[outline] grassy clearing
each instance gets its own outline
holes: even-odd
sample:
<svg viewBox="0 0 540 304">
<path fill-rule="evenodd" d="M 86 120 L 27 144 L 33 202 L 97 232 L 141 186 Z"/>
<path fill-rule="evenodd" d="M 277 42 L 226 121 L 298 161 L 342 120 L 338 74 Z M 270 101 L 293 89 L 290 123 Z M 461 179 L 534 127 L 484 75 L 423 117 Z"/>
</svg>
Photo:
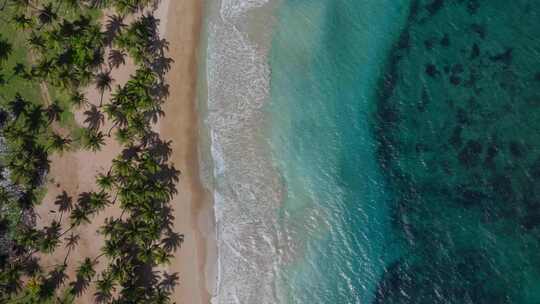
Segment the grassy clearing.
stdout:
<svg viewBox="0 0 540 304">
<path fill-rule="evenodd" d="M 37 102 L 42 102 L 40 87 L 38 83 L 29 81 L 18 77 L 14 77 L 13 69 L 19 62 L 29 67 L 30 63 L 29 53 L 25 44 L 26 36 L 21 31 L 16 29 L 12 22 L 8 22 L 12 19 L 12 12 L 8 6 L 4 11 L 0 12 L 0 35 L 3 37 L 8 39 L 13 46 L 13 51 L 1 72 L 1 74 L 7 82 L 6 84 L 0 86 L 0 93 L 8 100 L 12 99 L 18 91 L 26 99 Z"/>
<path fill-rule="evenodd" d="M 2 104 L 14 98 L 17 93 L 29 101 L 47 106 L 50 101 L 56 101 L 63 110 L 59 123 L 61 127 L 67 130 L 75 139 L 81 132 L 81 128 L 75 120 L 71 105 L 69 101 L 69 94 L 59 89 L 52 86 L 46 86 L 50 100 L 45 100 L 40 84 L 36 81 L 30 81 L 14 74 L 14 69 L 18 64 L 22 64 L 28 68 L 32 66 L 32 56 L 30 51 L 26 42 L 29 36 L 27 32 L 17 29 L 12 21 L 14 14 L 13 10 L 9 6 L 0 12 L 0 36 L 8 39 L 13 46 L 13 51 L 11 55 L 0 72 L 0 79 L 4 79 L 6 83 L 0 85 L 0 96 L 5 97 L 0 102 Z M 67 19 L 76 18 L 77 14 L 71 10 L 67 10 L 60 8 L 59 15 L 63 16 Z M 97 9 L 87 11 L 88 15 L 95 20 L 101 19 L 101 11 Z"/>
</svg>

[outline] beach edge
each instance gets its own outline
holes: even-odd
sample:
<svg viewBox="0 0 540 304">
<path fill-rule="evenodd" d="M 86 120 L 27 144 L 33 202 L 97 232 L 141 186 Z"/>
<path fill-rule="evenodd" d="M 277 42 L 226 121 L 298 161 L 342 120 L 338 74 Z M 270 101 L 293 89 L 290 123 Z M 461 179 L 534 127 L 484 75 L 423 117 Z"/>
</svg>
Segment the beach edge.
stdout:
<svg viewBox="0 0 540 304">
<path fill-rule="evenodd" d="M 200 57 L 201 36 L 202 38 L 204 2 L 196 0 L 170 1 L 167 11 L 164 37 L 170 42 L 168 55 L 174 60 L 166 79 L 170 86 L 170 97 L 164 108 L 166 116 L 160 123 L 160 132 L 165 139 L 172 140 L 172 160 L 177 169 L 182 172 L 178 186 L 179 193 L 174 199 L 175 229 L 185 237 L 183 244 L 171 262 L 169 272 L 178 273 L 180 280 L 172 298 L 179 303 L 210 303 L 213 291 L 216 256 L 215 226 L 211 194 L 204 188 L 200 179 L 199 153 L 200 146 L 198 100 L 199 61 L 204 59 Z"/>
</svg>

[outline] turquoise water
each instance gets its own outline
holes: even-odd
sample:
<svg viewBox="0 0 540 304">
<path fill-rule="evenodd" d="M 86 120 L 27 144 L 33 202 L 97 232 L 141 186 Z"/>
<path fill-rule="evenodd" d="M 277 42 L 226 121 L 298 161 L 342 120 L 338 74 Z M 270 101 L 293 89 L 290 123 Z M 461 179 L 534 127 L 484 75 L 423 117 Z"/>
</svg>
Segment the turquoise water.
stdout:
<svg viewBox="0 0 540 304">
<path fill-rule="evenodd" d="M 408 1 L 386 0 L 284 0 L 277 10 L 277 21 L 270 57 L 272 71 L 270 113 L 273 156 L 287 190 L 281 206 L 279 248 L 284 251 L 279 292 L 287 303 L 540 303 L 540 38 L 540 3 L 535 0 L 416 0 Z"/>
<path fill-rule="evenodd" d="M 271 82 L 272 143 L 277 163 L 287 187 L 287 193 L 283 203 L 281 218 L 284 247 L 289 251 L 281 283 L 286 303 L 365 303 L 371 300 L 384 267 L 398 256 L 399 251 L 390 232 L 389 193 L 376 161 L 376 143 L 369 126 L 369 115 L 373 108 L 377 82 L 389 51 L 406 17 L 408 8 L 405 1 L 388 0 L 356 1 L 334 1 L 290 0 L 283 2 L 278 11 L 279 24 L 275 32 L 271 54 L 272 77 Z"/>
</svg>

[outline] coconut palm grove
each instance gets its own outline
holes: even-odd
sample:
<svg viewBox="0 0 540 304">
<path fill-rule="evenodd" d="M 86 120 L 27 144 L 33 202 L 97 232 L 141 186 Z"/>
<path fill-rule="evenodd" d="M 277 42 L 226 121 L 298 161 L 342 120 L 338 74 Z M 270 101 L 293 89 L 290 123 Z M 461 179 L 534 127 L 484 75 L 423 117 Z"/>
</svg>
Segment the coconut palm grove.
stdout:
<svg viewBox="0 0 540 304">
<path fill-rule="evenodd" d="M 170 201 L 180 172 L 169 162 L 170 143 L 161 139 L 151 126 L 164 114 L 161 107 L 169 91 L 164 76 L 173 61 L 165 56 L 168 43 L 158 36 L 157 28 L 159 21 L 151 14 L 155 0 L 1 0 L 0 5 L 0 229 L 0 303 L 72 303 L 92 286 L 95 303 L 171 303 L 170 295 L 179 278 L 161 270 L 183 242 L 183 235 L 173 229 Z M 122 148 L 122 152 L 113 159 L 112 166 L 95 176 L 96 190 L 71 196 L 64 191 L 54 200 L 55 218 L 43 227 L 36 225 L 35 207 L 40 204 L 45 194 L 44 186 L 52 156 L 78 149 L 99 152 L 108 138 L 114 138 Z M 120 216 L 109 216 L 98 232 L 106 239 L 99 255 L 74 260 L 71 254 L 78 245 L 77 228 L 93 221 L 94 217 L 113 204 L 122 209 Z M 135 63 L 136 71 L 124 85 L 115 85 L 111 72 L 125 65 L 127 59 Z M 40 258 L 60 248 L 67 252 L 61 264 L 44 266 Z M 75 122 L 73 110 L 83 110 L 86 123 L 82 127 Z M 90 100 L 84 90 L 90 87 L 99 91 L 99 100 Z M 76 275 L 72 278 L 66 274 L 66 269 L 76 264 Z M 104 127 L 104 121 L 112 121 L 112 126 Z"/>
</svg>

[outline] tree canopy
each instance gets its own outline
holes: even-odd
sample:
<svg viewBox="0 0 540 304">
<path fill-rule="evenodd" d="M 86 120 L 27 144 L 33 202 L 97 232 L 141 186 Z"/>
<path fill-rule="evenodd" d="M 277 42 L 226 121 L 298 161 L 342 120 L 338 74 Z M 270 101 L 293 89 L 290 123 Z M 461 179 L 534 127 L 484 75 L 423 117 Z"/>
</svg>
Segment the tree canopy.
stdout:
<svg viewBox="0 0 540 304">
<path fill-rule="evenodd" d="M 23 38 L 32 61 L 16 64 L 6 81 L 15 78 L 34 83 L 44 84 L 62 93 L 66 103 L 56 100 L 31 100 L 19 92 L 9 99 L 0 94 L 0 174 L 10 182 L 0 185 L 0 211 L 0 227 L 0 237 L 6 236 L 10 246 L 0 252 L 0 303 L 68 303 L 85 293 L 90 285 L 95 285 L 95 302 L 100 303 L 171 303 L 171 294 L 179 276 L 161 271 L 159 267 L 167 264 L 183 242 L 183 235 L 173 230 L 170 201 L 177 192 L 176 185 L 180 173 L 169 162 L 170 144 L 161 140 L 158 134 L 152 131 L 152 126 L 163 113 L 161 105 L 168 94 L 164 76 L 172 60 L 165 56 L 167 44 L 157 33 L 158 20 L 150 13 L 153 0 L 60 0 L 56 1 L 24 0 L 7 0 L 0 12 L 7 15 Z M 110 168 L 96 176 L 96 189 L 73 196 L 64 191 L 51 203 L 57 210 L 55 219 L 43 228 L 36 228 L 34 206 L 41 202 L 44 179 L 48 172 L 51 154 L 64 152 L 79 147 L 98 153 L 113 133 L 122 147 L 122 153 L 115 157 Z M 100 255 L 77 261 L 70 256 L 80 240 L 77 229 L 94 220 L 95 216 L 114 204 L 123 211 L 120 216 L 108 218 L 99 231 L 105 239 Z M 86 117 L 84 129 L 75 136 L 66 135 L 55 128 L 70 107 L 83 111 Z M 124 85 L 114 85 L 112 70 L 126 64 L 126 56 L 132 57 L 137 70 Z M 63 264 L 45 267 L 40 264 L 38 253 L 53 254 L 61 245 L 68 249 Z M 14 51 L 8 38 L 0 36 L 0 73 Z M 101 92 L 100 100 L 89 100 L 83 91 L 92 84 Z M 103 28 L 99 16 L 105 9 L 112 9 L 116 12 L 105 19 Z M 71 278 L 66 274 L 67 265 L 77 265 L 75 277 Z M 102 129 L 106 120 L 113 125 L 107 130 Z M 104 99 L 106 91 L 111 91 L 111 98 Z"/>
</svg>

